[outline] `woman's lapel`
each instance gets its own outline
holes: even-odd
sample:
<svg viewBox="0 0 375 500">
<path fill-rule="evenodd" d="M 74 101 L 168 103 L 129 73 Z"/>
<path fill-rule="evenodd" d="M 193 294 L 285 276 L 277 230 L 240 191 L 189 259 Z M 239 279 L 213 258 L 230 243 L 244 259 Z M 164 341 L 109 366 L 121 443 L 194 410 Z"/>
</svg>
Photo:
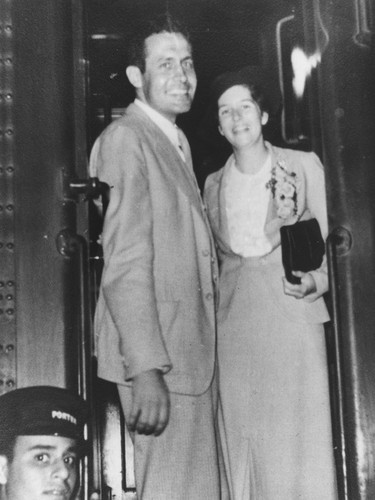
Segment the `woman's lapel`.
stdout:
<svg viewBox="0 0 375 500">
<path fill-rule="evenodd" d="M 227 161 L 224 167 L 215 174 L 214 182 L 209 190 L 206 194 L 210 221 L 212 228 L 216 238 L 219 242 L 221 248 L 227 252 L 230 252 L 230 243 L 226 205 L 226 198 L 225 193 L 227 182 L 227 175 L 232 156 Z"/>
</svg>

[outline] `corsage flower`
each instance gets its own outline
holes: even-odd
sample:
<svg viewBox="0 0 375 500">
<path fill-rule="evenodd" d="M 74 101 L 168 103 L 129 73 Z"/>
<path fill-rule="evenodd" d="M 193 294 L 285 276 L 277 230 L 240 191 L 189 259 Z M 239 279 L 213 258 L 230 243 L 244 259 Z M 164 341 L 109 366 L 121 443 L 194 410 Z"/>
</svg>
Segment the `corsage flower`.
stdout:
<svg viewBox="0 0 375 500">
<path fill-rule="evenodd" d="M 295 172 L 288 172 L 284 160 L 278 160 L 271 172 L 271 179 L 266 183 L 266 188 L 271 190 L 273 198 L 274 198 L 277 206 L 277 216 L 283 219 L 287 219 L 297 213 L 297 177 Z"/>
</svg>

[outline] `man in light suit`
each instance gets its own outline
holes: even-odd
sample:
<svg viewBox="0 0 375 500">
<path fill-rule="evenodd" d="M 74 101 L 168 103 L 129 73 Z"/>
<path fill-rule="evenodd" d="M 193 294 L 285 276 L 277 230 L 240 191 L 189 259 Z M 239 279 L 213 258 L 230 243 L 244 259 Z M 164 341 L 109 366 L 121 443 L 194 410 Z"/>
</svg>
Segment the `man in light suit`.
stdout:
<svg viewBox="0 0 375 500">
<path fill-rule="evenodd" d="M 168 15 L 162 22 L 146 25 L 132 45 L 127 75 L 136 92 L 136 99 L 126 110 L 124 115 L 109 126 L 95 142 L 90 163 L 91 173 L 109 186 L 109 201 L 102 234 L 104 266 L 95 322 L 97 341 L 99 376 L 117 384 L 126 422 L 134 440 L 136 485 L 139 498 L 143 500 L 220 499 L 219 454 L 216 443 L 214 422 L 216 410 L 215 355 L 215 313 L 217 265 L 213 242 L 207 218 L 193 171 L 189 146 L 185 136 L 175 123 L 177 115 L 189 111 L 196 90 L 196 79 L 189 37 Z"/>
</svg>

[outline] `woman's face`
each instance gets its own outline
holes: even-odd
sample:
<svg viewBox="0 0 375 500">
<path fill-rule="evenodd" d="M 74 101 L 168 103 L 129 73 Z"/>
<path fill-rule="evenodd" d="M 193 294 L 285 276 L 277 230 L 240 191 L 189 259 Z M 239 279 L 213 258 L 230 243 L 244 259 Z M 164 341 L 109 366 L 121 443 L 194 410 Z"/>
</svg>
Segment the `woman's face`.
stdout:
<svg viewBox="0 0 375 500">
<path fill-rule="evenodd" d="M 219 131 L 229 142 L 235 149 L 255 145 L 262 137 L 262 126 L 266 124 L 268 120 L 268 112 L 262 112 L 259 106 L 253 99 L 249 87 L 242 85 L 236 85 L 226 90 L 220 97 L 218 101 L 218 109 Z"/>
</svg>

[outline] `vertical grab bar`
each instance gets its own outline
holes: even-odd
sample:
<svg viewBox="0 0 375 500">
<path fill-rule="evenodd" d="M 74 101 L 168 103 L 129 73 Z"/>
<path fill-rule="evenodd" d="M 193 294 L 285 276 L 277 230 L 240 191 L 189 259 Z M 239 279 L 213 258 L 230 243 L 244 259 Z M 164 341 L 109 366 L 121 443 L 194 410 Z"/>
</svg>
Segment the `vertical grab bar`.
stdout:
<svg viewBox="0 0 375 500">
<path fill-rule="evenodd" d="M 348 492 L 346 462 L 346 446 L 344 428 L 344 413 L 343 380 L 341 368 L 342 366 L 342 355 L 340 347 L 340 304 L 337 279 L 337 255 L 344 253 L 351 247 L 351 239 L 350 234 L 344 227 L 336 227 L 329 235 L 327 239 L 327 257 L 330 285 L 330 294 L 332 302 L 332 317 L 334 354 L 335 370 L 331 381 L 334 385 L 334 392 L 336 395 L 336 407 L 337 415 L 335 415 L 333 428 L 335 445 L 335 457 L 338 464 L 338 495 L 340 499 L 348 500 Z"/>
<path fill-rule="evenodd" d="M 78 251 L 76 256 L 78 261 L 79 275 L 79 285 L 80 305 L 79 316 L 80 328 L 79 351 L 78 356 L 79 360 L 78 371 L 78 389 L 83 398 L 87 400 L 91 415 L 93 410 L 91 387 L 92 374 L 91 373 L 91 356 L 92 352 L 91 341 L 91 319 L 90 308 L 89 285 L 88 254 L 88 247 L 87 242 L 83 236 L 76 234 L 75 238 Z M 87 458 L 84 465 L 83 477 L 84 489 L 84 500 L 89 500 L 89 489 L 92 482 L 93 471 L 89 464 Z M 87 437 L 88 441 L 94 444 L 93 435 L 93 430 L 89 424 L 87 431 Z"/>
<path fill-rule="evenodd" d="M 91 414 L 92 410 L 91 377 L 91 324 L 90 303 L 88 279 L 89 275 L 88 266 L 88 250 L 87 243 L 84 237 L 69 229 L 63 229 L 58 234 L 56 240 L 57 249 L 61 255 L 69 260 L 78 276 L 78 300 L 79 306 L 78 315 L 78 329 L 75 346 L 76 346 L 77 391 L 87 402 Z M 84 499 L 88 500 L 89 484 L 92 474 L 91 468 L 86 457 L 81 470 L 81 487 L 84 494 Z M 93 443 L 93 431 L 90 425 L 87 428 L 87 438 L 90 443 Z"/>
<path fill-rule="evenodd" d="M 353 0 L 355 8 L 355 21 L 356 25 L 355 27 L 354 42 L 358 45 L 362 47 L 370 47 L 371 45 L 372 30 L 373 8 L 372 2 L 368 0 Z"/>
<path fill-rule="evenodd" d="M 82 487 L 84 500 L 88 500 L 90 487 L 98 488 L 101 484 L 100 465 L 100 447 L 97 428 L 96 407 L 94 400 L 92 381 L 93 381 L 93 342 L 92 337 L 90 283 L 89 260 L 89 252 L 87 240 L 74 230 L 66 227 L 59 232 L 56 238 L 57 251 L 67 260 L 68 266 L 66 272 L 66 288 L 73 286 L 75 290 L 67 290 L 66 293 L 74 294 L 76 299 L 67 312 L 68 317 L 66 323 L 71 325 L 74 330 L 78 330 L 74 345 L 76 356 L 73 376 L 69 374 L 68 384 L 75 386 L 79 394 L 87 401 L 91 415 L 91 424 L 87 428 L 87 437 L 91 446 L 92 454 L 91 458 L 86 457 L 81 470 Z M 79 195 L 83 195 L 85 200 L 96 198 L 106 192 L 106 186 L 96 178 L 83 179 L 66 176 L 64 189 L 66 209 L 71 211 L 79 199 Z M 74 308 L 77 302 L 78 309 Z"/>
<path fill-rule="evenodd" d="M 70 261 L 78 264 L 79 284 L 78 282 L 79 294 L 79 324 L 78 341 L 76 345 L 77 349 L 77 391 L 84 399 L 88 399 L 90 395 L 87 386 L 89 380 L 89 370 L 91 354 L 90 343 L 90 305 L 88 288 L 87 284 L 88 276 L 87 262 L 88 254 L 86 239 L 69 229 L 63 229 L 58 234 L 56 238 L 56 245 L 59 253 Z"/>
<path fill-rule="evenodd" d="M 75 345 L 75 351 L 77 356 L 75 366 L 75 376 L 70 376 L 70 384 L 75 385 L 78 392 L 87 402 L 90 410 L 91 424 L 87 428 L 87 437 L 91 446 L 92 454 L 91 458 L 86 457 L 81 470 L 82 487 L 84 500 L 88 500 L 90 486 L 96 488 L 101 487 L 100 462 L 101 462 L 96 413 L 96 408 L 93 391 L 93 353 L 91 301 L 90 289 L 89 254 L 88 243 L 85 238 L 68 227 L 60 231 L 55 239 L 58 251 L 68 262 L 68 267 L 66 273 L 67 286 L 74 285 L 74 290 L 67 290 L 67 293 L 72 293 L 77 296 L 78 310 L 73 303 L 65 314 L 73 315 L 73 327 L 78 329 Z M 65 205 L 75 205 L 79 199 L 80 194 L 84 196 L 84 200 L 94 199 L 106 192 L 106 185 L 102 183 L 96 178 L 81 179 L 76 177 L 70 178 L 66 176 L 65 181 Z M 78 278 L 71 283 L 71 276 Z M 71 324 L 71 317 L 66 323 Z"/>
<path fill-rule="evenodd" d="M 281 123 L 281 129 L 282 137 L 285 143 L 293 145 L 294 144 L 298 144 L 299 142 L 298 138 L 291 138 L 287 137 L 286 126 L 285 100 L 285 96 L 284 79 L 283 80 L 284 72 L 282 56 L 282 51 L 281 30 L 283 25 L 288 22 L 294 20 L 295 15 L 291 15 L 283 18 L 278 21 L 276 27 L 276 43 L 277 49 L 278 69 L 279 85 L 282 98 L 282 102 Z"/>
</svg>

